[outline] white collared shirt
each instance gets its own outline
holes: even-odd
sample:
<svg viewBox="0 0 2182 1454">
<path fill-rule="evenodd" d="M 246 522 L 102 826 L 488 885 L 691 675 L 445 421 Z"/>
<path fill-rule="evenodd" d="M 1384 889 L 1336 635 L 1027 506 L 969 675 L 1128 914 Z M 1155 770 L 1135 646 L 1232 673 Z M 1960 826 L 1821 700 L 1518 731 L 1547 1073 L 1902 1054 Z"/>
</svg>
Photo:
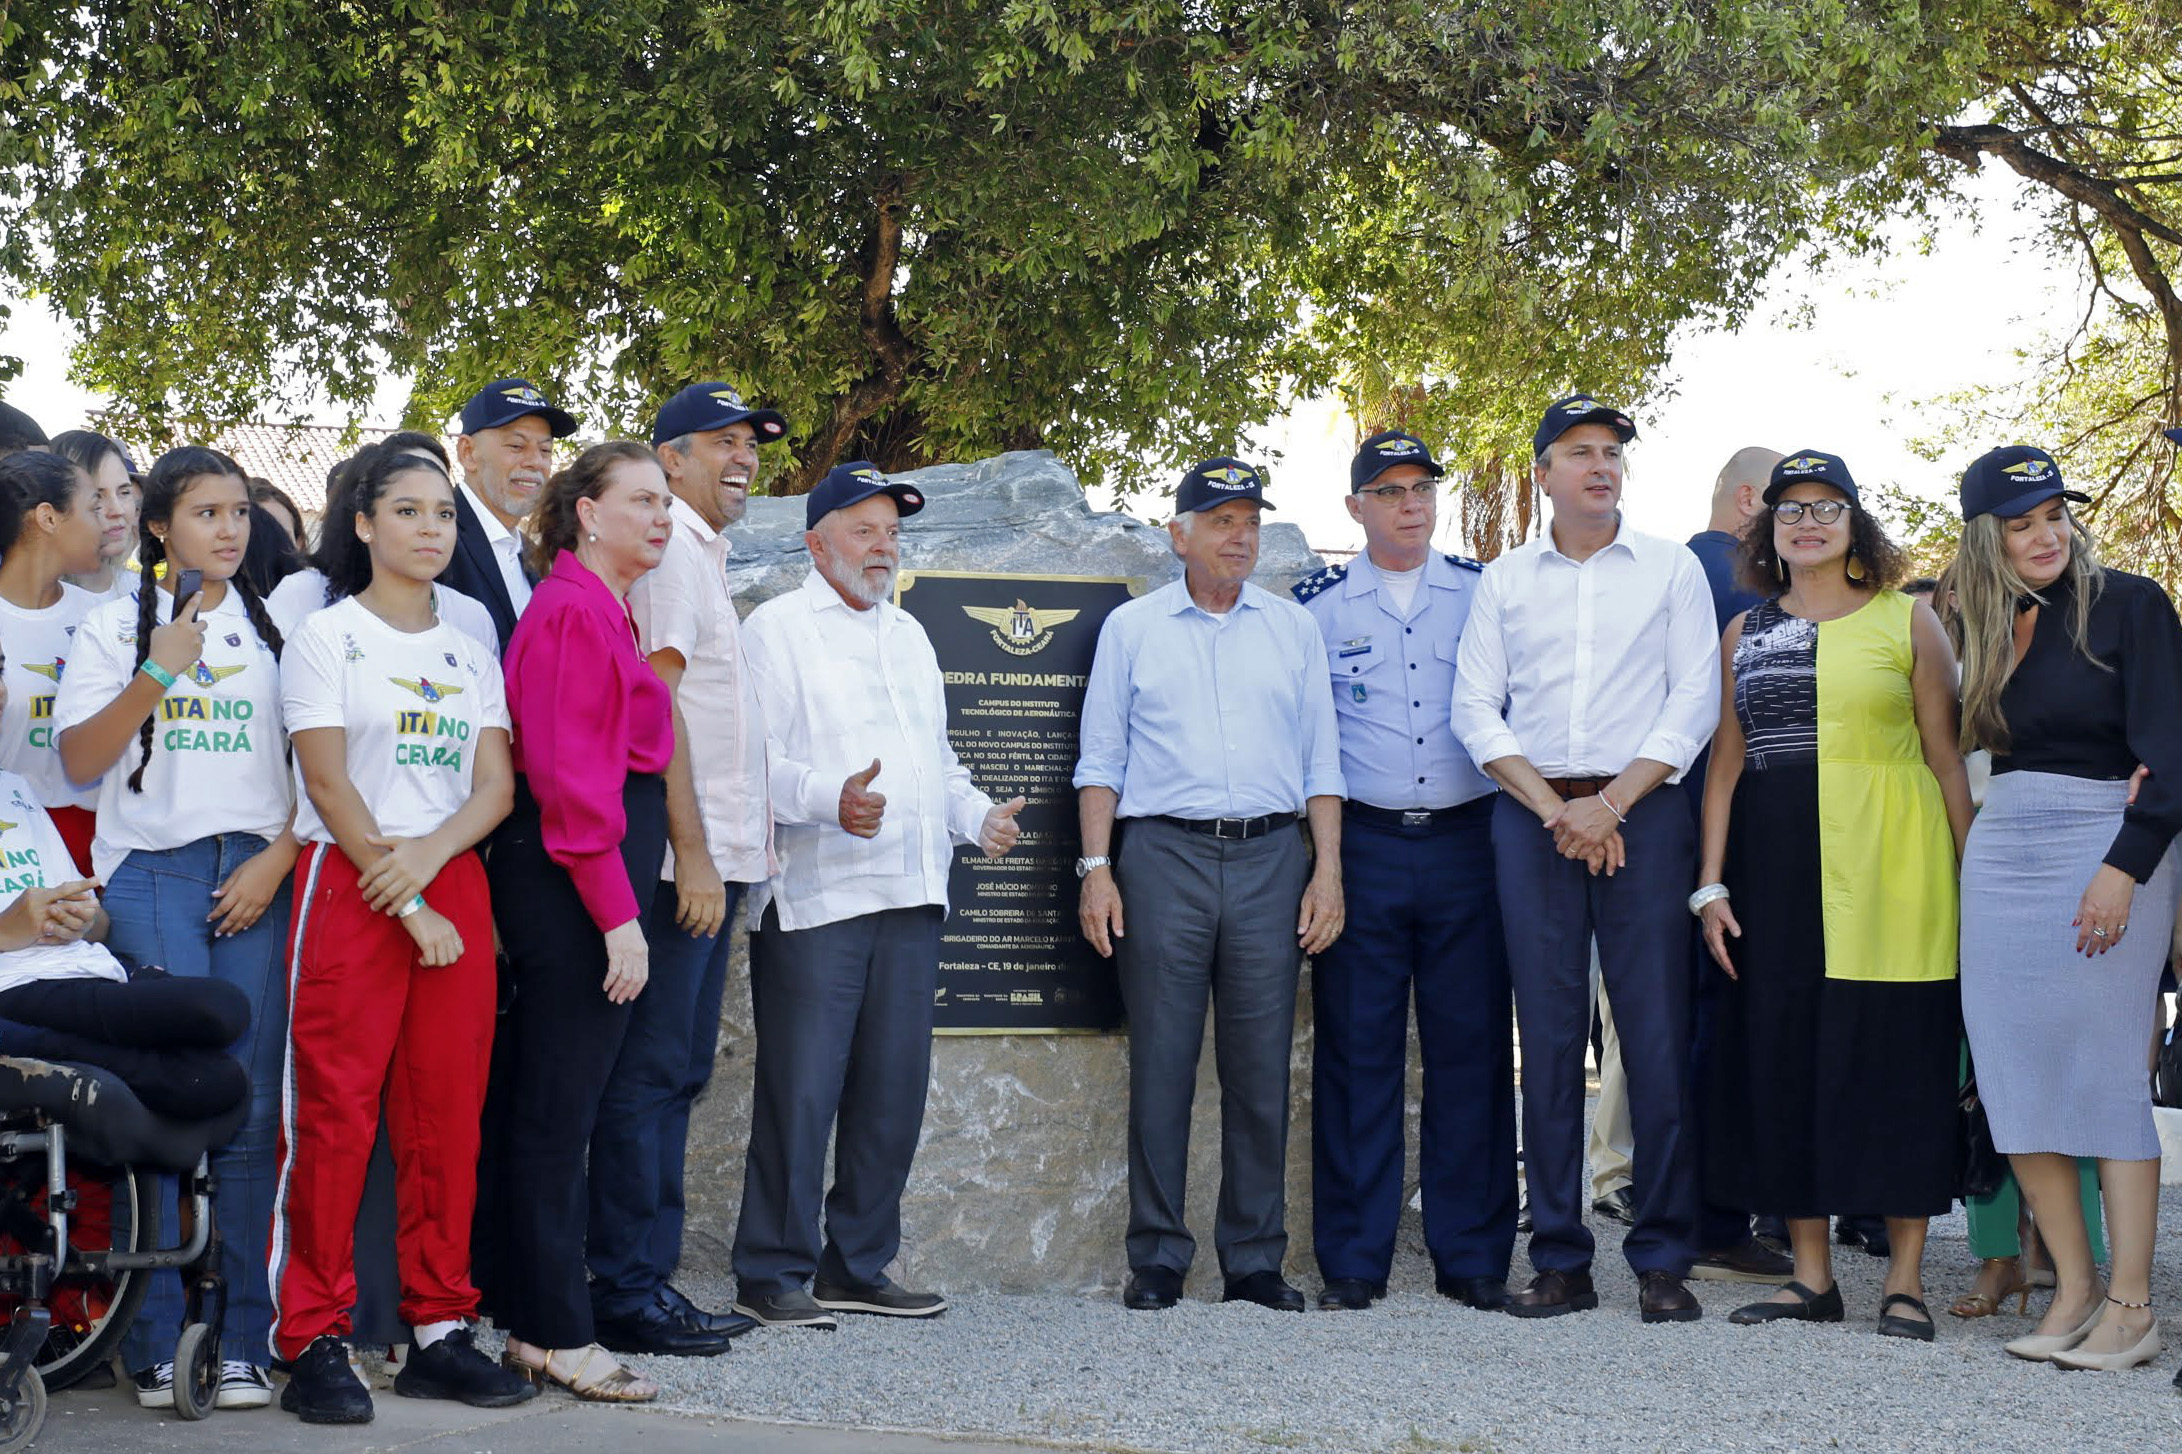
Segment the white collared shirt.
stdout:
<svg viewBox="0 0 2182 1454">
<path fill-rule="evenodd" d="M 993 802 L 975 787 L 948 740 L 944 688 L 936 656 L 920 623 L 890 603 L 853 611 L 814 569 L 799 588 L 763 604 L 744 622 L 743 641 L 765 721 L 778 868 L 751 896 L 751 923 L 760 923 L 768 901 L 776 905 L 781 929 L 798 930 L 894 908 L 946 904 L 955 844 L 973 844 Z M 852 836 L 838 824 L 839 801 L 844 781 L 877 759 L 882 769 L 870 788 L 886 798 L 881 828 L 874 839 Z"/>
<path fill-rule="evenodd" d="M 1677 783 L 1718 726 L 1721 680 L 1719 639 L 1709 587 L 1697 557 L 1683 545 L 1634 532 L 1623 522 L 1612 542 L 1580 563 L 1560 553 L 1549 532 L 1501 555 L 1485 569 L 1460 643 L 1452 701 L 1452 725 L 1477 764 L 1520 755 L 1547 777 L 1614 776 L 1639 757 L 1669 763 Z"/>
<path fill-rule="evenodd" d="M 513 609 L 518 617 L 527 608 L 533 589 L 521 563 L 524 540 L 504 524 L 466 479 L 458 484 L 478 519 L 487 542 L 499 567 Z"/>
<path fill-rule="evenodd" d="M 673 528 L 660 565 L 634 582 L 627 599 L 644 653 L 675 649 L 686 664 L 675 695 L 689 738 L 688 750 L 699 812 L 712 862 L 725 882 L 755 883 L 767 879 L 773 867 L 764 721 L 742 642 L 742 634 L 725 573 L 732 542 L 712 529 L 692 506 L 676 496 L 669 505 Z M 661 869 L 661 879 L 672 882 L 675 862 L 670 846 Z"/>
</svg>

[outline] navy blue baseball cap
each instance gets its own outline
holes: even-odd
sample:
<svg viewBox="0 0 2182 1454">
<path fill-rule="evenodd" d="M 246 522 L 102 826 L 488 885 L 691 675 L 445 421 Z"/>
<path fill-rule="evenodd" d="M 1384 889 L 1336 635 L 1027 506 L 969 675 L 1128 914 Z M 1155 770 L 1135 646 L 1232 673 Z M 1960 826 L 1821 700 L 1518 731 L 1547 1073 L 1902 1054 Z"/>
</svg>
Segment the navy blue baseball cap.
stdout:
<svg viewBox="0 0 2182 1454">
<path fill-rule="evenodd" d="M 2065 488 L 2062 473 L 2050 454 L 2033 446 L 2015 445 L 1992 449 L 1971 463 L 1963 475 L 1960 490 L 1961 513 L 1964 522 L 1988 513 L 2005 519 L 2019 516 L 2056 497 L 2088 505 L 2090 496 Z"/>
<path fill-rule="evenodd" d="M 1434 478 L 1444 478 L 1445 470 L 1432 456 L 1426 445 L 1415 436 L 1401 431 L 1389 430 L 1374 434 L 1363 441 L 1351 463 L 1351 492 L 1360 491 L 1389 469 L 1404 465 L 1413 465 L 1423 468 Z"/>
<path fill-rule="evenodd" d="M 1198 464 L 1183 475 L 1177 487 L 1175 507 L 1177 515 L 1202 512 L 1232 500 L 1252 500 L 1268 510 L 1276 508 L 1263 499 L 1264 479 L 1263 472 L 1233 457 L 1214 457 Z"/>
<path fill-rule="evenodd" d="M 1844 494 L 1852 505 L 1860 505 L 1859 492 L 1845 462 L 1838 456 L 1815 450 L 1797 450 L 1774 465 L 1762 495 L 1763 502 L 1771 507 L 1789 485 L 1808 482 L 1832 486 Z"/>
<path fill-rule="evenodd" d="M 925 501 L 920 491 L 904 483 L 893 481 L 868 461 L 853 461 L 832 468 L 806 496 L 806 529 L 813 529 L 825 515 L 883 492 L 893 498 L 902 517 L 915 514 L 924 507 Z"/>
<path fill-rule="evenodd" d="M 2182 428 L 2169 428 L 2162 431 L 2165 437 L 2178 445 L 2182 445 Z"/>
<path fill-rule="evenodd" d="M 1625 444 L 1636 436 L 1637 430 L 1631 418 L 1622 411 L 1603 404 L 1587 394 L 1575 394 L 1557 400 L 1548 407 L 1534 435 L 1534 456 L 1541 453 L 1571 427 L 1587 423 L 1605 424 L 1614 430 L 1619 440 Z"/>
<path fill-rule="evenodd" d="M 547 397 L 525 379 L 512 377 L 493 381 L 482 388 L 463 406 L 460 416 L 460 434 L 471 435 L 485 429 L 503 426 L 521 418 L 535 415 L 546 420 L 555 439 L 577 433 L 578 422 L 571 414 L 554 406 Z"/>
<path fill-rule="evenodd" d="M 687 435 L 725 428 L 738 423 L 750 423 L 760 443 L 783 438 L 787 427 L 784 417 L 775 410 L 750 408 L 734 386 L 721 382 L 695 383 L 681 390 L 659 408 L 651 433 L 651 442 L 655 445 Z"/>
</svg>

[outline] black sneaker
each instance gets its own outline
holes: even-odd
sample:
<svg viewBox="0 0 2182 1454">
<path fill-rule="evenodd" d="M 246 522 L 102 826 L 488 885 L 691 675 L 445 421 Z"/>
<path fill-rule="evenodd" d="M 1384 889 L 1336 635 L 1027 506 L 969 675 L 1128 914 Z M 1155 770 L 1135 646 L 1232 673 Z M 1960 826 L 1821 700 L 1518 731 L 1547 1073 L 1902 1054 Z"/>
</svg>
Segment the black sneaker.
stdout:
<svg viewBox="0 0 2182 1454">
<path fill-rule="evenodd" d="M 765 1327 L 805 1327 L 826 1330 L 838 1330 L 838 1320 L 801 1287 L 791 1287 L 771 1294 L 741 1294 L 733 1306 L 734 1311 L 749 1317 Z"/>
<path fill-rule="evenodd" d="M 359 1424 L 371 1422 L 374 1414 L 371 1396 L 350 1365 L 348 1347 L 339 1337 L 324 1335 L 314 1340 L 292 1364 L 289 1379 L 280 1396 L 280 1406 L 308 1424 Z"/>
<path fill-rule="evenodd" d="M 821 1278 L 814 1282 L 811 1295 L 818 1306 L 833 1312 L 865 1314 L 903 1318 L 927 1318 L 944 1313 L 950 1304 L 939 1294 L 909 1292 L 882 1275 L 876 1282 L 864 1285 L 830 1283 Z"/>
<path fill-rule="evenodd" d="M 537 1395 L 537 1387 L 511 1368 L 498 1364 L 474 1347 L 472 1330 L 466 1326 L 455 1329 L 431 1344 L 420 1347 L 412 1343 L 392 1386 L 401 1397 L 452 1400 L 477 1408 L 498 1408 L 516 1405 Z"/>
</svg>

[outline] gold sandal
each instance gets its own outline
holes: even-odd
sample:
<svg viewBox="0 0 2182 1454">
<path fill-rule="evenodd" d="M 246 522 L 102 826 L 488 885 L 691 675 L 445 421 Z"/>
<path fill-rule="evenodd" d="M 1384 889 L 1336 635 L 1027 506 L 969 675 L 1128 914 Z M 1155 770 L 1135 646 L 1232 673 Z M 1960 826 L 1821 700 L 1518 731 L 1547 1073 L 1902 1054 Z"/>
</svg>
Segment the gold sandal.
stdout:
<svg viewBox="0 0 2182 1454">
<path fill-rule="evenodd" d="M 535 1364 L 517 1354 L 511 1345 L 503 1355 L 503 1364 L 534 1385 L 557 1384 L 582 1400 L 612 1403 L 643 1403 L 657 1399 L 660 1389 L 646 1377 L 633 1373 L 601 1345 L 594 1343 L 577 1350 L 540 1350 L 544 1361 Z M 556 1353 L 580 1355 L 575 1367 L 564 1376 L 551 1365 Z M 606 1366 L 598 1367 L 600 1359 Z"/>
<path fill-rule="evenodd" d="M 1972 1291 L 1959 1297 L 1948 1310 L 1953 1317 L 1967 1320 L 1992 1316 L 1999 1312 L 2001 1306 L 2011 1297 L 2019 1298 L 2018 1316 L 2026 1314 L 2032 1284 L 2022 1278 L 2019 1264 L 2016 1280 L 1999 1291 L 1997 1295 Z"/>
</svg>

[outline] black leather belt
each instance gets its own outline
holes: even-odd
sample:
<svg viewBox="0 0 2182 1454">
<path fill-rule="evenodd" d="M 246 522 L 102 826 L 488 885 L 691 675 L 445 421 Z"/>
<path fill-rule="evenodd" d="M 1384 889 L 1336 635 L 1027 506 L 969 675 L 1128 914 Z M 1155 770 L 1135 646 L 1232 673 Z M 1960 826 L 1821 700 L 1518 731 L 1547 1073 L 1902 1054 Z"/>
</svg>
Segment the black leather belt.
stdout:
<svg viewBox="0 0 2182 1454">
<path fill-rule="evenodd" d="M 1248 840 L 1291 826 L 1298 821 L 1298 815 L 1292 811 L 1249 818 L 1222 818 L 1198 820 L 1165 815 L 1155 815 L 1158 820 L 1192 832 L 1223 839 Z"/>
<path fill-rule="evenodd" d="M 1375 825 L 1394 828 L 1413 828 L 1440 825 L 1489 812 L 1495 794 L 1488 793 L 1460 805 L 1437 809 L 1390 809 L 1353 801 L 1344 803 L 1344 815 Z"/>
</svg>

